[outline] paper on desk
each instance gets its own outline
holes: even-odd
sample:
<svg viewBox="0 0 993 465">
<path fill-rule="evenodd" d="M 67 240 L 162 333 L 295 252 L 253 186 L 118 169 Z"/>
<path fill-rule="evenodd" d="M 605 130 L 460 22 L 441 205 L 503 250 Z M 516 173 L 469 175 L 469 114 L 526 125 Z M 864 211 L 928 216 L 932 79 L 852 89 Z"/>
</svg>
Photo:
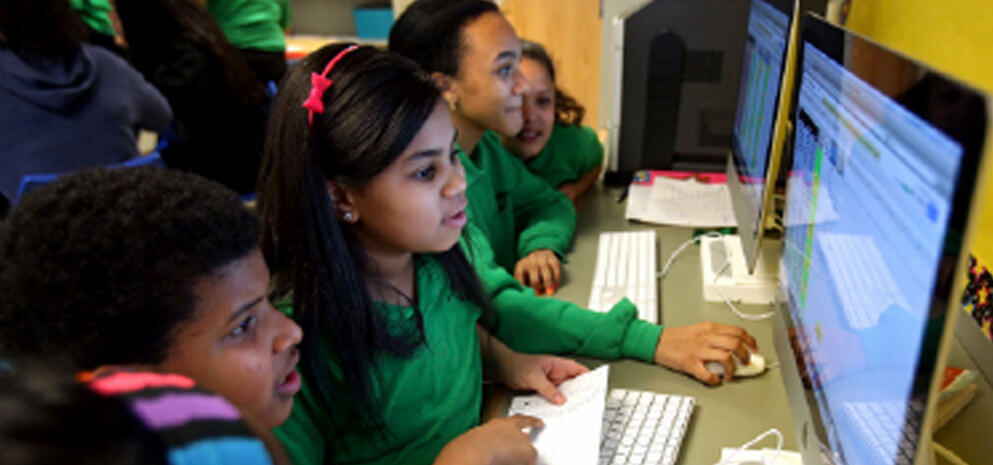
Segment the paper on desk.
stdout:
<svg viewBox="0 0 993 465">
<path fill-rule="evenodd" d="M 607 390 L 608 366 L 604 365 L 596 369 L 565 382 L 558 387 L 568 401 L 563 406 L 556 406 L 537 394 L 516 397 L 512 400 L 509 415 L 520 414 L 529 415 L 541 418 L 546 425 L 532 442 L 538 452 L 538 465 L 594 465 L 598 464 L 602 421 Z"/>
<path fill-rule="evenodd" d="M 781 451 L 774 462 L 772 457 L 776 457 L 776 449 L 744 450 L 736 453 L 737 448 L 730 447 L 722 448 L 721 458 L 717 465 L 736 465 L 746 463 L 762 463 L 766 465 L 803 465 L 802 457 L 798 452 L 785 450 Z M 730 461 L 724 461 L 730 459 Z"/>
<path fill-rule="evenodd" d="M 653 178 L 650 185 L 640 184 L 632 184 L 629 188 L 625 219 L 669 225 L 693 227 L 721 227 L 732 226 L 736 224 L 730 198 L 726 184 L 717 184 L 701 183 L 694 178 L 678 179 L 657 176 Z"/>
</svg>

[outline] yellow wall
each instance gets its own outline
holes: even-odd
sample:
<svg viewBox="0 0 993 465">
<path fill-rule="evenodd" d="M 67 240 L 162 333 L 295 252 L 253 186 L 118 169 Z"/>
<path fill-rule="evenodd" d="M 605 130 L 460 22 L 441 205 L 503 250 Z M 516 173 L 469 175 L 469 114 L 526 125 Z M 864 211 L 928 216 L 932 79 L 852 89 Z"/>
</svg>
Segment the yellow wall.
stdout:
<svg viewBox="0 0 993 465">
<path fill-rule="evenodd" d="M 993 93 L 993 3 L 989 0 L 853 0 L 847 27 L 922 61 L 976 86 Z"/>
</svg>

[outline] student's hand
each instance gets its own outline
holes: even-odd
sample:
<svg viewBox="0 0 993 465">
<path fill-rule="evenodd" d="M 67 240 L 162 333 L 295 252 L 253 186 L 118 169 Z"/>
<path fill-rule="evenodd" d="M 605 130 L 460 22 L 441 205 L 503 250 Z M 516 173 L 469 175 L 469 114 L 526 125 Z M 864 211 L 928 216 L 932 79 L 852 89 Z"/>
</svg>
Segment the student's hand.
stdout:
<svg viewBox="0 0 993 465">
<path fill-rule="evenodd" d="M 533 465 L 537 463 L 537 452 L 531 443 L 530 436 L 522 431 L 523 427 L 538 428 L 544 424 L 540 419 L 522 415 L 516 415 L 511 417 L 493 419 L 484 424 L 471 429 L 454 439 L 445 446 L 435 460 L 433 465 Z"/>
<path fill-rule="evenodd" d="M 589 371 L 585 366 L 569 359 L 547 355 L 534 355 L 516 353 L 505 358 L 501 365 L 502 380 L 507 387 L 516 390 L 523 390 L 536 391 L 552 403 L 559 405 L 565 403 L 566 397 L 555 387 L 563 382 Z"/>
<path fill-rule="evenodd" d="M 533 288 L 538 295 L 546 294 L 552 295 L 558 287 L 560 280 L 561 268 L 560 261 L 556 254 L 550 249 L 540 249 L 532 252 L 517 262 L 515 267 L 514 278 L 526 286 Z"/>
<path fill-rule="evenodd" d="M 721 377 L 708 371 L 704 364 L 709 361 L 716 361 L 724 366 L 726 380 L 731 382 L 736 364 L 732 358 L 732 352 L 746 365 L 749 359 L 749 348 L 755 352 L 759 352 L 755 339 L 742 328 L 710 322 L 705 322 L 689 326 L 664 328 L 655 351 L 655 363 L 680 371 L 688 373 L 708 385 L 718 385 Z"/>
</svg>

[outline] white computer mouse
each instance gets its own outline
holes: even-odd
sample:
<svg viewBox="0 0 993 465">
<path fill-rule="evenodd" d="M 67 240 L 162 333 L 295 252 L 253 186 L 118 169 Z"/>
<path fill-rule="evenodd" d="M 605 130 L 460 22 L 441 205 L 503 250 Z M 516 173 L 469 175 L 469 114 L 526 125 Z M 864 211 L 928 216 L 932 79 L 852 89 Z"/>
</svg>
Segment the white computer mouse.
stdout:
<svg viewBox="0 0 993 465">
<path fill-rule="evenodd" d="M 739 377 L 746 377 L 758 375 L 764 372 L 766 368 L 766 362 L 763 356 L 757 353 L 750 353 L 749 365 L 744 365 L 737 357 L 732 355 L 732 357 L 735 362 L 735 371 L 734 376 Z M 711 361 L 706 363 L 706 369 L 710 372 L 723 377 L 724 371 L 724 366 L 718 362 Z"/>
</svg>

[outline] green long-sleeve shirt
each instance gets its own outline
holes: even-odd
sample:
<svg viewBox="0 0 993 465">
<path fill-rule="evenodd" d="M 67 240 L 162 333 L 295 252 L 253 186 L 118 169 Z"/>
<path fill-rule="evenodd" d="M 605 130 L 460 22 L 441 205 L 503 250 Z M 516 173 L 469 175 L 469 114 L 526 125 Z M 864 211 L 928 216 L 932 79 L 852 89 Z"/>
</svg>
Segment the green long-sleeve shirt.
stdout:
<svg viewBox="0 0 993 465">
<path fill-rule="evenodd" d="M 595 132 L 590 127 L 559 124 L 557 122 L 553 127 L 549 140 L 539 154 L 525 161 L 525 165 L 533 174 L 543 179 L 553 188 L 557 188 L 564 183 L 574 181 L 602 164 L 604 150 Z"/>
<path fill-rule="evenodd" d="M 395 435 L 387 438 L 354 427 L 354 418 L 332 419 L 322 407 L 311 384 L 305 379 L 301 393 L 297 395 L 291 416 L 276 432 L 296 465 L 323 464 L 327 447 L 334 451 L 333 463 L 397 464 L 426 465 L 431 464 L 444 445 L 479 422 L 482 368 L 475 323 L 480 314 L 479 309 L 454 295 L 449 282 L 437 262 L 429 257 L 418 257 L 416 277 L 418 302 L 428 342 L 407 359 L 386 356 L 381 365 L 382 380 L 377 386 L 385 422 Z M 625 298 L 608 313 L 595 313 L 560 300 L 536 296 L 495 263 L 485 235 L 471 223 L 466 229 L 462 243 L 480 277 L 498 321 L 496 337 L 516 350 L 534 353 L 568 353 L 605 358 L 632 357 L 651 362 L 662 328 L 637 319 L 637 309 Z M 412 325 L 413 309 L 384 305 L 383 310 L 396 314 L 397 325 Z M 341 376 L 329 349 L 330 341 L 324 339 L 331 377 L 341 383 Z M 336 412 L 347 410 L 350 400 L 342 398 Z M 281 307 L 288 312 L 288 302 Z"/>
<path fill-rule="evenodd" d="M 408 359 L 384 354 L 379 361 L 381 379 L 375 381 L 375 391 L 382 409 L 382 419 L 392 435 L 386 436 L 361 428 L 348 398 L 336 399 L 335 412 L 353 412 L 336 418 L 330 418 L 312 384 L 305 379 L 300 393 L 296 395 L 291 417 L 275 431 L 295 465 L 324 464 L 326 451 L 333 451 L 332 464 L 430 464 L 448 442 L 479 423 L 482 391 L 482 363 L 475 325 L 481 313 L 478 307 L 455 296 L 440 264 L 430 256 L 417 256 L 415 264 L 418 307 L 422 315 L 426 341 Z M 415 324 L 413 308 L 386 304 L 379 306 L 399 328 L 408 329 Z M 335 364 L 330 340 L 322 336 L 323 348 L 333 382 L 343 383 L 340 368 Z M 284 312 L 290 303 L 288 299 L 282 302 Z"/>
<path fill-rule="evenodd" d="M 284 31 L 289 26 L 291 18 L 289 0 L 207 0 L 207 8 L 225 34 L 229 42 L 239 49 L 246 49 L 282 52 L 285 48 L 285 40 Z"/>
<path fill-rule="evenodd" d="M 466 173 L 469 220 L 479 227 L 487 237 L 491 245 L 496 262 L 505 269 L 512 273 L 518 260 L 534 250 L 550 249 L 561 257 L 567 252 L 574 232 L 576 215 L 573 205 L 565 195 L 552 189 L 546 182 L 530 173 L 521 161 L 512 156 L 502 145 L 498 135 L 490 131 L 486 131 L 470 157 L 461 154 Z"/>
</svg>

